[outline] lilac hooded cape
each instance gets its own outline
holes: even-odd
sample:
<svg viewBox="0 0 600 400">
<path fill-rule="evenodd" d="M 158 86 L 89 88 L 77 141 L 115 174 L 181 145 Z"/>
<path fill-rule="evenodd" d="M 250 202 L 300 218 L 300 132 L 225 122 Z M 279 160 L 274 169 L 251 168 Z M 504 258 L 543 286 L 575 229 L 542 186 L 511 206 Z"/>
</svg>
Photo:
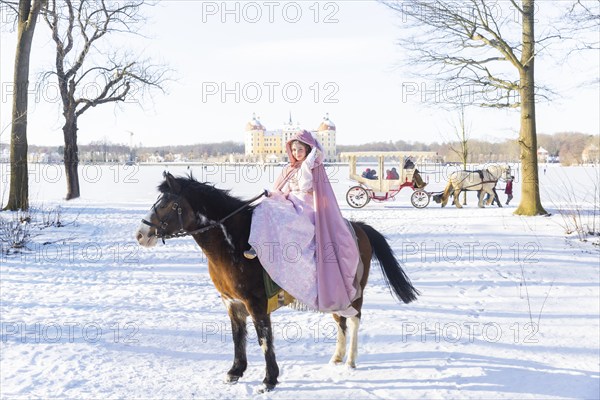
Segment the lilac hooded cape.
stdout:
<svg viewBox="0 0 600 400">
<path fill-rule="evenodd" d="M 317 148 L 319 152 L 313 166 L 312 173 L 313 192 L 315 219 L 316 280 L 317 304 L 307 304 L 316 308 L 320 311 L 345 311 L 344 316 L 356 315 L 356 310 L 349 308 L 353 300 L 357 298 L 360 290 L 357 283 L 357 270 L 359 262 L 359 253 L 354 235 L 341 213 L 337 201 L 323 165 L 323 149 L 320 143 L 307 131 L 301 131 L 285 144 L 290 162 L 276 182 L 275 190 L 281 189 L 289 177 L 295 173 L 302 163 L 295 160 L 290 149 L 293 141 L 297 140 Z"/>
</svg>

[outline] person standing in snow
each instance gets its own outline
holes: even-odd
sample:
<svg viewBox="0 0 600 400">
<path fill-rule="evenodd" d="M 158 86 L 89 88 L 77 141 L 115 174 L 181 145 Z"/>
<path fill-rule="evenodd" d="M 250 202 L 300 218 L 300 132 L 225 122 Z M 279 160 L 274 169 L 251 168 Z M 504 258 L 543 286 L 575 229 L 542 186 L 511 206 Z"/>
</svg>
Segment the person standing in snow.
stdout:
<svg viewBox="0 0 600 400">
<path fill-rule="evenodd" d="M 510 176 L 506 181 L 505 194 L 507 194 L 507 200 L 505 204 L 508 205 L 509 203 L 513 198 L 513 184 L 514 176 Z"/>
</svg>

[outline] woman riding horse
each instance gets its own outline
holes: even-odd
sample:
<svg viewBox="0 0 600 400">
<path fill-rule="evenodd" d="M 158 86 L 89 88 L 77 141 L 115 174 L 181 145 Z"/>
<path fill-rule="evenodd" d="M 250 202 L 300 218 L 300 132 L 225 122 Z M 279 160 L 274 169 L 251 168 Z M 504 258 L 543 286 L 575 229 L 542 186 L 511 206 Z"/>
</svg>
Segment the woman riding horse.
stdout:
<svg viewBox="0 0 600 400">
<path fill-rule="evenodd" d="M 249 260 L 241 256 L 248 244 L 253 208 L 250 201 L 243 201 L 210 184 L 198 182 L 191 177 L 175 177 L 167 173 L 159 188 L 161 195 L 137 229 L 136 238 L 139 244 L 146 247 L 156 246 L 158 240 L 191 235 L 202 249 L 208 261 L 208 272 L 226 307 L 230 318 L 234 348 L 233 364 L 227 373 L 226 382 L 235 383 L 244 373 L 248 365 L 246 352 L 247 318 L 251 317 L 256 330 L 258 342 L 264 354 L 266 365 L 266 373 L 263 382 L 265 391 L 272 390 L 278 382 L 279 371 L 273 344 L 273 335 L 264 278 L 264 271 L 258 259 Z M 397 260 L 385 237 L 371 226 L 358 222 L 351 222 L 358 242 L 360 258 L 365 269 L 360 284 L 360 296 L 351 303 L 357 314 L 348 318 L 333 313 L 338 329 L 335 351 L 330 361 L 339 364 L 346 356 L 346 342 L 350 343 L 345 364 L 352 368 L 356 367 L 357 351 L 357 335 L 360 322 L 364 288 L 368 280 L 371 259 L 374 255 L 379 262 L 386 283 L 397 298 L 405 303 L 413 302 L 419 293 L 413 286 Z M 347 246 L 355 246 L 357 242 L 353 239 Z"/>
<path fill-rule="evenodd" d="M 362 270 L 359 266 L 359 253 L 353 232 L 342 216 L 322 162 L 324 152 L 319 142 L 307 131 L 301 131 L 287 142 L 286 147 L 290 162 L 277 181 L 273 192 L 256 207 L 253 214 L 249 242 L 258 253 L 259 261 L 273 280 L 282 288 L 308 307 L 318 311 L 333 312 L 349 317 L 358 314 L 351 304 L 360 294 L 360 281 Z M 252 258 L 252 254 L 245 253 L 246 258 Z"/>
</svg>

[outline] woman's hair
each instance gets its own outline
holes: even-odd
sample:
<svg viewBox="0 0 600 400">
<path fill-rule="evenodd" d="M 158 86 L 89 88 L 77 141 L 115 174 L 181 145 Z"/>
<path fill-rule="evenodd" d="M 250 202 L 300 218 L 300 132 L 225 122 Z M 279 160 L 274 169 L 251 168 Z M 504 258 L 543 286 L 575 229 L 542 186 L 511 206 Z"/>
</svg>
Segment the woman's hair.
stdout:
<svg viewBox="0 0 600 400">
<path fill-rule="evenodd" d="M 299 140 L 293 140 L 290 144 L 290 148 L 294 143 L 298 143 L 304 146 L 306 150 L 306 154 L 308 155 L 312 150 L 312 147 L 306 143 L 303 142 Z"/>
</svg>

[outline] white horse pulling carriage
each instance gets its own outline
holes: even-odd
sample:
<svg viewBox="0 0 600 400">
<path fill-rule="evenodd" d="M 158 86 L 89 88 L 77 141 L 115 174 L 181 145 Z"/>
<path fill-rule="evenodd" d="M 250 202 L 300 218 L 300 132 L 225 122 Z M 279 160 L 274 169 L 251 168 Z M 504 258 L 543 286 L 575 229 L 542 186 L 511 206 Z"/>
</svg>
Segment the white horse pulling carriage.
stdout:
<svg viewBox="0 0 600 400">
<path fill-rule="evenodd" d="M 463 190 L 474 191 L 481 191 L 478 207 L 483 208 L 483 203 L 485 198 L 484 193 L 490 194 L 487 205 L 491 204 L 496 194 L 494 190 L 499 179 L 507 180 L 511 175 L 511 169 L 509 165 L 503 164 L 492 164 L 486 166 L 480 170 L 472 171 L 461 170 L 451 173 L 446 188 L 442 193 L 434 195 L 433 198 L 436 203 L 441 203 L 442 207 L 446 206 L 449 197 L 452 193 L 454 196 L 454 203 L 457 208 L 462 208 L 458 199 L 460 194 Z"/>
<path fill-rule="evenodd" d="M 375 151 L 365 151 L 363 152 L 345 152 L 340 154 L 341 160 L 349 160 L 349 178 L 359 184 L 350 188 L 345 196 L 349 205 L 354 208 L 362 208 L 371 200 L 380 202 L 392 199 L 404 188 L 412 188 L 411 203 L 415 208 L 425 208 L 429 203 L 431 194 L 422 189 L 427 183 L 423 182 L 415 165 L 425 162 L 436 162 L 438 157 L 436 152 L 396 151 L 381 152 Z M 365 177 L 357 171 L 357 161 L 359 157 L 365 159 L 376 159 L 380 176 L 372 178 Z M 388 180 L 384 175 L 386 159 L 394 161 L 394 168 L 398 167 L 397 176 Z"/>
</svg>

